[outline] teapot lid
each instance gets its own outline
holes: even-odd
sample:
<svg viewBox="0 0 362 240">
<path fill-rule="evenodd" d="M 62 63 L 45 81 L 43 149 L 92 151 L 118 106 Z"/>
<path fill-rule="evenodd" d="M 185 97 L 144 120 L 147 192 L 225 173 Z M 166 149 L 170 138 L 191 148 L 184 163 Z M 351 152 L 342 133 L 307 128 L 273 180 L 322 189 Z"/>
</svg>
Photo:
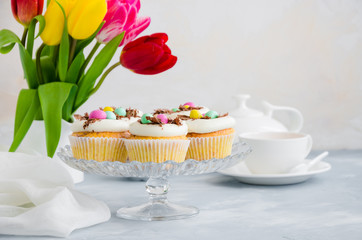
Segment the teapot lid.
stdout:
<svg viewBox="0 0 362 240">
<path fill-rule="evenodd" d="M 238 109 L 232 111 L 231 115 L 235 117 L 259 117 L 264 115 L 264 113 L 260 111 L 253 109 L 252 109 L 247 106 L 246 107 L 246 102 L 250 97 L 250 95 L 244 94 L 239 94 L 232 97 L 237 101 L 238 105 Z"/>
</svg>

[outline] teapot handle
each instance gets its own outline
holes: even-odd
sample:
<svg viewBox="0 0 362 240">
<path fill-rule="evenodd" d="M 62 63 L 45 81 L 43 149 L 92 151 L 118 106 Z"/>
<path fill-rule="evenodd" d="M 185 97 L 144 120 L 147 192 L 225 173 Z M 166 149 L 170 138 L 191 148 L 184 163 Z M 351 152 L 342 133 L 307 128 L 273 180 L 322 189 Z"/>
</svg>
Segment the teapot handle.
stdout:
<svg viewBox="0 0 362 240">
<path fill-rule="evenodd" d="M 281 106 L 276 106 L 269 103 L 265 101 L 263 101 L 263 104 L 266 109 L 266 116 L 271 117 L 273 116 L 274 111 L 280 111 L 287 112 L 290 117 L 291 121 L 291 122 L 288 127 L 288 131 L 293 132 L 298 132 L 302 129 L 303 123 L 303 117 L 300 111 L 296 109 L 291 107 Z"/>
</svg>

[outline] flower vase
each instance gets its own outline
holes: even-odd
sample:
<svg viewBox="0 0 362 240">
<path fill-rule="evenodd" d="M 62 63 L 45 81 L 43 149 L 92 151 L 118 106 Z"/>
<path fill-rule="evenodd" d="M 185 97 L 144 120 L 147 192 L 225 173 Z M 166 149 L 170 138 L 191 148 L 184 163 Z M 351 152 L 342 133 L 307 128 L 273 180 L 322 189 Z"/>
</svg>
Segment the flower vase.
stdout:
<svg viewBox="0 0 362 240">
<path fill-rule="evenodd" d="M 38 155 L 38 154 L 42 155 L 47 156 L 46 142 L 44 120 L 34 120 L 30 128 L 19 147 L 19 151 L 26 152 L 32 154 Z M 58 146 L 56 153 L 53 158 L 53 159 L 61 164 L 68 171 L 72 178 L 74 183 L 78 183 L 84 181 L 84 173 L 80 171 L 70 167 L 62 161 L 61 161 L 57 155 L 58 150 L 66 145 L 69 145 L 69 141 L 68 137 L 71 133 L 70 126 L 72 125 L 64 120 L 62 120 L 61 125 L 61 134 Z"/>
</svg>

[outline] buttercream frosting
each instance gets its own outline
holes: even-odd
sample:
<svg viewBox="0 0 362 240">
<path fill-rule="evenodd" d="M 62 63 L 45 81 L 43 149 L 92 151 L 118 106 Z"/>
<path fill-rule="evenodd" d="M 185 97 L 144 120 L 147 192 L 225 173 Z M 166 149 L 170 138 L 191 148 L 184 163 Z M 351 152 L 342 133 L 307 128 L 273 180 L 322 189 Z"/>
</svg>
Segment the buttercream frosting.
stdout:
<svg viewBox="0 0 362 240">
<path fill-rule="evenodd" d="M 130 125 L 130 133 L 137 136 L 141 136 L 160 137 L 167 137 L 180 136 L 184 136 L 187 134 L 187 130 L 188 130 L 187 126 L 183 121 L 182 125 L 170 124 L 143 124 L 138 121 L 136 121 Z"/>
<path fill-rule="evenodd" d="M 225 129 L 232 128 L 235 124 L 235 119 L 229 116 L 224 116 L 226 117 L 222 117 L 211 119 L 194 119 L 186 120 L 186 123 L 188 127 L 188 132 L 191 133 L 208 133 L 217 131 Z"/>
<path fill-rule="evenodd" d="M 87 120 L 77 120 L 72 124 L 71 129 L 74 132 L 119 132 L 128 131 L 129 129 L 130 124 L 138 120 L 140 118 L 136 118 L 132 117 L 130 119 L 128 118 L 123 118 L 118 120 L 106 119 L 101 119 L 91 123 L 91 124 L 84 126 Z"/>
</svg>

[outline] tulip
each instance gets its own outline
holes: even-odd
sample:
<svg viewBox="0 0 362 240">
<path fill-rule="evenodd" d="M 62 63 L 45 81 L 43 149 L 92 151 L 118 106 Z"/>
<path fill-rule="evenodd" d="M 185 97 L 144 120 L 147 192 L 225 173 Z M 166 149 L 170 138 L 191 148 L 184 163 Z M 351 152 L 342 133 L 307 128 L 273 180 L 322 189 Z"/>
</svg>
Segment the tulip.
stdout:
<svg viewBox="0 0 362 240">
<path fill-rule="evenodd" d="M 62 11 L 58 4 L 59 3 L 63 8 L 65 12 L 66 16 L 68 15 L 70 10 L 74 3 L 74 1 L 68 0 L 56 0 L 58 1 L 52 0 L 48 6 L 44 16 L 46 25 L 41 35 L 41 37 L 44 43 L 50 46 L 58 45 L 60 43 L 62 34 L 63 33 L 64 23 L 64 16 Z"/>
<path fill-rule="evenodd" d="M 142 17 L 136 18 L 140 8 L 140 0 L 107 0 L 107 13 L 104 19 L 105 23 L 96 37 L 97 41 L 101 43 L 107 43 L 115 37 L 124 31 L 125 31 L 125 35 L 120 45 L 126 44 L 131 41 L 136 37 L 149 26 L 150 22 L 150 17 Z"/>
<path fill-rule="evenodd" d="M 107 11 L 106 0 L 56 0 L 58 1 L 52 0 L 49 5 L 44 16 L 46 25 L 41 35 L 41 37 L 44 43 L 50 46 L 58 45 L 60 43 L 64 27 L 64 16 L 62 11 L 57 2 L 61 5 L 67 18 L 67 25 L 69 34 L 76 39 L 85 39 L 91 36 L 97 29 L 101 23 Z"/>
<path fill-rule="evenodd" d="M 75 39 L 85 39 L 91 36 L 97 30 L 99 26 L 102 22 L 107 12 L 107 5 L 106 0 L 78 0 L 70 11 L 68 19 L 68 31 L 71 36 Z"/>
<path fill-rule="evenodd" d="M 42 14 L 44 0 L 11 0 L 12 13 L 17 21 L 26 27 L 30 24 L 31 20 L 36 16 Z"/>
<path fill-rule="evenodd" d="M 172 68 L 176 63 L 178 57 L 171 55 L 171 51 L 165 43 L 167 42 L 168 38 L 167 34 L 163 33 L 157 33 L 149 36 L 145 36 L 128 43 L 123 49 L 120 58 L 120 62 L 122 66 L 134 72 L 139 74 L 150 75 L 157 74 Z"/>
</svg>

